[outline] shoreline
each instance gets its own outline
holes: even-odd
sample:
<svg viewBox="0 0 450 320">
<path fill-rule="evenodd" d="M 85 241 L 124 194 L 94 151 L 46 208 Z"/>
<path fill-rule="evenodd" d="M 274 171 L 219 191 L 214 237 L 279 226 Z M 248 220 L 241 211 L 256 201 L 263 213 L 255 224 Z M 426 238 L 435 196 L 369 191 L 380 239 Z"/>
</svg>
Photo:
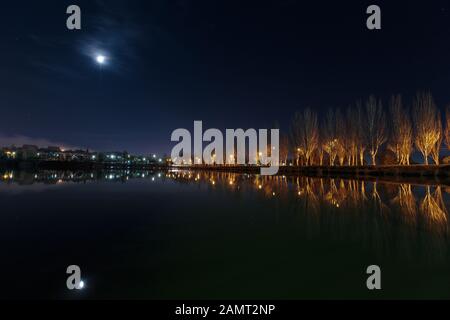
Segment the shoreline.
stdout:
<svg viewBox="0 0 450 320">
<path fill-rule="evenodd" d="M 294 166 L 281 166 L 276 176 L 302 176 L 314 178 L 335 178 L 400 183 L 405 183 L 429 185 L 433 185 L 437 184 L 450 186 L 450 165 L 416 165 L 402 166 L 398 165 L 360 166 L 304 166 L 300 167 Z M 97 162 L 31 161 L 8 160 L 6 161 L 0 161 L 0 170 L 11 170 L 28 171 L 51 170 L 62 171 L 66 170 L 89 171 L 100 171 L 104 170 L 108 171 L 119 170 L 175 170 L 208 171 L 224 172 L 246 174 L 260 174 L 260 166 L 244 166 L 236 165 L 232 166 L 226 165 L 221 166 L 215 165 L 210 166 L 202 165 L 180 166 L 172 166 L 165 164 L 134 164 L 110 163 L 106 162 L 102 163 Z"/>
<path fill-rule="evenodd" d="M 437 185 L 435 184 L 450 186 L 450 165 L 411 165 L 407 166 L 393 165 L 387 165 L 373 166 L 370 165 L 366 166 L 305 166 L 301 167 L 291 166 L 280 166 L 278 173 L 274 176 L 301 176 L 315 178 L 332 178 L 370 181 L 374 181 L 398 183 L 406 183 L 420 185 Z M 250 174 L 260 174 L 260 166 L 197 166 L 190 166 L 170 167 L 173 169 L 200 171 L 211 171 Z"/>
<path fill-rule="evenodd" d="M 0 159 L 0 170 L 49 170 L 97 170 L 120 169 L 145 170 L 159 168 L 168 168 L 167 164 L 148 163 L 150 164 L 131 164 L 117 163 L 101 162 L 85 161 L 81 162 L 77 161 L 31 161 L 11 160 L 1 161 Z"/>
</svg>

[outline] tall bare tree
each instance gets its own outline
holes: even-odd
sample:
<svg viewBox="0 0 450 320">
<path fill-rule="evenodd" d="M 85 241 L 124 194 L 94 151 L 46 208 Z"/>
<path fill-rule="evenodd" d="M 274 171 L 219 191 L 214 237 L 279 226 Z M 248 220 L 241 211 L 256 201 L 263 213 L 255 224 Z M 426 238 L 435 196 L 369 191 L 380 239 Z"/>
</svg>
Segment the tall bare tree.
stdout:
<svg viewBox="0 0 450 320">
<path fill-rule="evenodd" d="M 448 149 L 450 150 L 450 105 L 448 105 L 446 109 L 445 116 L 445 143 Z"/>
<path fill-rule="evenodd" d="M 422 154 L 424 158 L 424 163 L 428 166 L 428 157 L 442 140 L 442 127 L 438 110 L 430 93 L 418 93 L 413 104 L 413 116 L 415 131 L 415 144 L 417 148 Z"/>
<path fill-rule="evenodd" d="M 438 139 L 437 137 L 436 142 L 433 146 L 431 150 L 431 156 L 436 165 L 439 165 L 439 160 L 440 152 L 442 144 L 443 136 L 442 123 L 439 110 L 437 111 L 436 128 L 436 132 L 440 132 L 438 134 Z"/>
<path fill-rule="evenodd" d="M 337 154 L 337 139 L 336 128 L 335 115 L 333 109 L 329 109 L 326 116 L 324 123 L 322 127 L 323 135 L 323 142 L 322 140 L 323 149 L 328 155 L 329 161 L 329 165 L 332 166 L 334 165 Z"/>
<path fill-rule="evenodd" d="M 396 154 L 397 163 L 403 165 L 409 165 L 410 161 L 410 156 L 413 150 L 413 133 L 411 120 L 409 114 L 409 110 L 403 107 L 401 95 L 396 95 L 391 97 L 390 106 L 391 129 L 390 136 L 390 140 L 388 146 L 388 148 Z"/>
<path fill-rule="evenodd" d="M 293 117 L 291 121 L 289 132 L 290 143 L 293 157 L 295 160 L 296 165 L 299 166 L 300 164 L 301 149 L 300 148 L 300 126 L 302 125 L 299 113 L 300 112 L 296 112 Z"/>
<path fill-rule="evenodd" d="M 289 152 L 289 140 L 287 135 L 281 134 L 279 146 L 279 156 L 281 164 L 286 165 L 287 163 L 288 156 Z"/>
<path fill-rule="evenodd" d="M 318 160 L 318 164 L 321 166 L 323 166 L 325 153 L 324 145 L 325 139 L 326 141 L 325 135 L 325 131 L 324 133 L 323 127 L 319 127 L 319 137 L 317 151 Z"/>
<path fill-rule="evenodd" d="M 346 122 L 344 117 L 340 110 L 341 109 L 337 109 L 335 115 L 336 126 L 337 140 L 337 156 L 339 161 L 339 165 L 344 165 L 344 162 L 347 154 L 348 146 L 348 142 Z"/>
<path fill-rule="evenodd" d="M 367 148 L 366 129 L 366 120 L 367 118 L 365 114 L 363 109 L 361 100 L 356 101 L 356 111 L 355 113 L 357 116 L 356 128 L 357 132 L 357 141 L 358 146 L 357 146 L 359 158 L 360 165 L 364 165 L 364 158 L 365 152 Z"/>
<path fill-rule="evenodd" d="M 372 162 L 372 165 L 376 165 L 376 156 L 381 146 L 386 142 L 385 123 L 385 115 L 382 106 L 381 101 L 377 101 L 377 100 L 372 94 L 366 102 L 367 128 L 366 127 L 368 146 Z"/>
<path fill-rule="evenodd" d="M 324 158 L 324 154 L 325 152 L 322 144 L 319 143 L 318 148 L 318 153 L 319 165 L 322 166 L 323 166 Z"/>
<path fill-rule="evenodd" d="M 357 122 L 358 120 L 358 116 L 354 109 L 351 105 L 347 108 L 346 119 L 346 129 L 347 151 L 347 161 L 348 165 L 357 165 L 358 159 L 358 148 L 359 142 L 358 133 L 359 135 Z"/>
<path fill-rule="evenodd" d="M 305 108 L 302 112 L 296 112 L 292 123 L 291 130 L 293 139 L 298 147 L 298 152 L 304 155 L 306 165 L 311 165 L 311 158 L 314 152 L 318 146 L 319 138 L 318 125 L 317 114 L 309 108 Z"/>
</svg>

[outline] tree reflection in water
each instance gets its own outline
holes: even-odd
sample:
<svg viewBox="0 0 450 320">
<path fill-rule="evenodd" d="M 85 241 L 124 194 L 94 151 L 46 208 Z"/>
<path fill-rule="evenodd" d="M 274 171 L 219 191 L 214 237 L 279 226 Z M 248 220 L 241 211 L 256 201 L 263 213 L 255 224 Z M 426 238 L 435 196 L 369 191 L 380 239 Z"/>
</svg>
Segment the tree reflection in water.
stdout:
<svg viewBox="0 0 450 320">
<path fill-rule="evenodd" d="M 412 246 L 419 243 L 425 254 L 445 255 L 447 251 L 448 217 L 447 205 L 449 196 L 440 185 L 425 185 L 387 182 L 305 177 L 306 176 L 264 176 L 212 171 L 166 171 L 162 172 L 124 170 L 120 171 L 69 172 L 64 171 L 17 172 L 0 172 L 0 192 L 26 187 L 39 189 L 50 185 L 56 187 L 67 184 L 97 182 L 101 180 L 108 182 L 128 183 L 138 179 L 145 179 L 153 183 L 172 183 L 194 185 L 208 192 L 215 192 L 219 190 L 240 194 L 244 202 L 249 197 L 258 200 L 252 203 L 267 204 L 263 201 L 269 201 L 266 207 L 276 212 L 277 222 L 287 220 L 298 232 L 302 232 L 309 237 L 330 237 L 334 239 L 350 238 L 358 241 L 362 239 L 366 245 L 383 252 L 390 251 L 410 255 Z M 428 237 L 420 237 L 425 233 Z"/>
<path fill-rule="evenodd" d="M 311 237 L 330 237 L 337 240 L 348 237 L 357 241 L 363 239 L 364 245 L 381 252 L 393 255 L 400 254 L 407 257 L 417 253 L 413 248 L 421 247 L 423 254 L 431 258 L 443 258 L 449 246 L 447 241 L 448 225 L 447 213 L 448 194 L 444 194 L 440 185 L 417 185 L 401 183 L 324 178 L 314 178 L 301 176 L 289 177 L 282 176 L 268 177 L 240 174 L 213 172 L 203 172 L 198 174 L 197 182 L 216 180 L 215 188 L 222 188 L 250 195 L 259 195 L 261 201 L 268 200 L 277 202 L 277 216 L 284 216 L 297 222 L 298 230 Z M 179 182 L 190 183 L 188 177 L 184 172 L 172 173 L 171 177 Z M 232 180 L 232 185 L 225 182 Z"/>
</svg>

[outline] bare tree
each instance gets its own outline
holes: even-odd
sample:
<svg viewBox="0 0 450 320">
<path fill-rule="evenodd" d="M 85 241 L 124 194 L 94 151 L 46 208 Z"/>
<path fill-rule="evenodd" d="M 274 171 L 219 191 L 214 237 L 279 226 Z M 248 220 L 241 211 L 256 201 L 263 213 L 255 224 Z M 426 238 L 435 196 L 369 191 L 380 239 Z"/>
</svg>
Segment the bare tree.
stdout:
<svg viewBox="0 0 450 320">
<path fill-rule="evenodd" d="M 336 126 L 337 140 L 337 156 L 339 161 L 339 165 L 344 165 L 344 162 L 347 154 L 348 146 L 348 141 L 346 123 L 345 119 L 342 114 L 340 110 L 341 109 L 337 109 L 335 115 Z"/>
<path fill-rule="evenodd" d="M 317 114 L 309 108 L 307 108 L 301 112 L 297 112 L 294 116 L 291 128 L 291 134 L 297 146 L 298 153 L 304 155 L 306 165 L 311 165 L 311 157 L 318 146 L 319 138 L 318 125 Z"/>
<path fill-rule="evenodd" d="M 325 135 L 323 128 L 319 128 L 319 140 L 317 150 L 318 160 L 318 164 L 321 166 L 323 166 L 325 151 L 324 147 Z"/>
<path fill-rule="evenodd" d="M 445 143 L 448 149 L 450 150 L 450 105 L 448 106 L 447 106 L 445 114 L 445 125 Z"/>
<path fill-rule="evenodd" d="M 358 146 L 359 142 L 358 135 L 359 134 L 357 120 L 358 122 L 358 116 L 354 109 L 350 105 L 347 109 L 346 120 L 346 124 L 347 156 L 347 161 L 348 165 L 357 165 L 358 159 Z"/>
<path fill-rule="evenodd" d="M 289 152 L 289 140 L 287 136 L 283 134 L 282 134 L 280 139 L 279 150 L 279 154 L 280 160 L 283 165 L 286 165 Z"/>
<path fill-rule="evenodd" d="M 319 165 L 322 166 L 323 166 L 324 158 L 324 153 L 325 153 L 323 148 L 323 144 L 322 146 L 319 142 L 318 149 Z"/>
<path fill-rule="evenodd" d="M 372 165 L 376 165 L 376 156 L 378 152 L 380 147 L 386 142 L 385 125 L 385 117 L 381 102 L 376 99 L 373 95 L 369 97 L 366 103 L 367 127 L 366 129 L 367 135 L 368 146 L 372 161 Z"/>
<path fill-rule="evenodd" d="M 428 166 L 428 157 L 436 148 L 437 144 L 439 144 L 439 148 L 442 140 L 441 134 L 442 128 L 440 117 L 432 96 L 430 93 L 418 93 L 414 101 L 413 117 L 415 129 L 415 144 L 417 148 L 422 154 L 424 158 L 424 163 Z"/>
<path fill-rule="evenodd" d="M 442 123 L 439 110 L 438 112 L 437 110 L 436 128 L 436 132 L 438 132 L 438 137 L 435 144 L 433 146 L 431 152 L 431 156 L 436 165 L 439 165 L 439 160 L 440 152 L 442 144 L 443 136 Z"/>
<path fill-rule="evenodd" d="M 304 151 L 305 155 L 306 165 L 311 165 L 311 157 L 314 152 L 318 146 L 319 139 L 318 126 L 317 114 L 313 111 L 308 108 L 303 111 L 303 130 L 301 130 L 301 141 L 300 146 Z"/>
<path fill-rule="evenodd" d="M 365 152 L 367 148 L 366 131 L 366 119 L 367 119 L 365 115 L 361 100 L 356 101 L 356 111 L 355 113 L 357 116 L 356 128 L 357 132 L 357 146 L 360 164 L 360 165 L 364 165 L 364 158 Z"/>
<path fill-rule="evenodd" d="M 301 121 L 300 116 L 298 112 L 296 112 L 291 122 L 289 134 L 292 153 L 295 159 L 297 166 L 300 165 L 300 130 L 302 124 Z"/>
<path fill-rule="evenodd" d="M 329 109 L 327 113 L 325 121 L 322 127 L 323 135 L 323 142 L 322 140 L 323 150 L 328 154 L 329 160 L 329 165 L 333 167 L 337 154 L 337 142 L 336 125 L 334 113 L 333 109 Z"/>
<path fill-rule="evenodd" d="M 395 95 L 397 96 L 392 96 L 390 104 L 391 131 L 389 145 L 388 143 L 388 148 L 396 154 L 397 163 L 403 165 L 409 165 L 410 161 L 410 156 L 413 150 L 413 138 L 412 125 L 408 110 L 403 107 L 401 95 Z"/>
<path fill-rule="evenodd" d="M 401 156 L 400 148 L 402 137 L 398 125 L 401 119 L 401 115 L 402 109 L 401 103 L 400 96 L 392 96 L 389 107 L 391 122 L 392 120 L 392 125 L 390 129 L 390 138 L 388 142 L 387 148 L 395 153 L 396 158 L 398 165 L 402 161 L 400 160 Z"/>
</svg>

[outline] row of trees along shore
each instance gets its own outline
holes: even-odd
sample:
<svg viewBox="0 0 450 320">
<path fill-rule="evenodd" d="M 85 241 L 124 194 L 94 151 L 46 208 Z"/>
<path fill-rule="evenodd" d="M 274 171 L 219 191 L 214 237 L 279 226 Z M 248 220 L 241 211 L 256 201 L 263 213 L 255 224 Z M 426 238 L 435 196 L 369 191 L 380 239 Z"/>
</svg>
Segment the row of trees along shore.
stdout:
<svg viewBox="0 0 450 320">
<path fill-rule="evenodd" d="M 395 154 L 395 163 L 399 165 L 410 165 L 412 153 L 417 150 L 423 155 L 423 164 L 430 164 L 429 157 L 435 164 L 439 164 L 439 155 L 443 140 L 450 150 L 450 107 L 447 107 L 445 114 L 445 126 L 442 120 L 440 111 L 437 107 L 431 93 L 418 93 L 414 98 L 411 106 L 404 106 L 401 95 L 395 95 L 391 97 L 387 108 L 383 108 L 381 100 L 371 95 L 366 101 L 360 101 L 343 111 L 339 109 L 329 109 L 320 122 L 317 113 L 309 108 L 295 114 L 292 120 L 288 136 L 282 136 L 280 143 L 280 159 L 286 163 L 289 153 L 293 154 L 297 165 L 344 165 L 353 166 L 369 164 L 376 165 L 381 152 L 388 150 Z"/>
</svg>

